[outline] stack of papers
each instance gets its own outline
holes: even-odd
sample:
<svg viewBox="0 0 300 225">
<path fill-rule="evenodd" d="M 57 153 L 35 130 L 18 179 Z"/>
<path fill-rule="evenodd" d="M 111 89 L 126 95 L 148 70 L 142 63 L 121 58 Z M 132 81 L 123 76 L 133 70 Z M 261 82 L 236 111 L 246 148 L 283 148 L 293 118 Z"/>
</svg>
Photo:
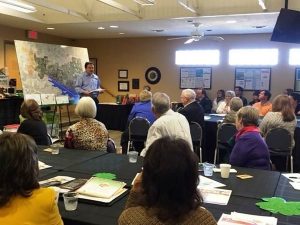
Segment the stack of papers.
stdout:
<svg viewBox="0 0 300 225">
<path fill-rule="evenodd" d="M 79 192 L 79 198 L 103 202 L 109 202 L 111 201 L 123 193 L 128 189 L 123 188 L 126 184 L 126 183 L 119 181 L 118 181 L 107 179 L 96 177 L 92 177 L 80 188 L 75 192 Z"/>
<path fill-rule="evenodd" d="M 222 214 L 222 215 L 217 224 L 220 225 L 277 225 L 277 218 L 273 217 L 265 216 L 259 216 L 248 214 L 233 212 L 229 215 L 230 214 Z"/>
<path fill-rule="evenodd" d="M 226 185 L 201 175 L 199 176 L 200 182 L 197 187 L 200 191 L 202 196 L 205 203 L 208 203 L 222 205 L 227 205 L 231 195 L 232 190 L 220 189 L 216 189 L 219 187 L 223 187 Z"/>
<path fill-rule="evenodd" d="M 288 173 L 284 174 L 281 174 L 286 177 L 291 181 L 289 182 L 295 190 L 300 190 L 300 173 Z"/>
<path fill-rule="evenodd" d="M 40 181 L 39 184 L 43 186 L 55 186 L 59 185 L 64 184 L 70 181 L 75 180 L 75 178 L 67 176 L 55 176 L 57 177 L 50 178 L 46 180 Z"/>
</svg>

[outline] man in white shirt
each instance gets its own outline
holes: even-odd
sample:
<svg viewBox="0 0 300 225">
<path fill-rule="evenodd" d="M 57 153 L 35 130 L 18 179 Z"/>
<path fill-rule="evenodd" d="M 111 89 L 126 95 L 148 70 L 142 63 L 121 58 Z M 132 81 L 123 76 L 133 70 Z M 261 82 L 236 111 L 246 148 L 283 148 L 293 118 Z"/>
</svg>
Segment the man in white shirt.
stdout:
<svg viewBox="0 0 300 225">
<path fill-rule="evenodd" d="M 193 151 L 190 131 L 189 124 L 187 120 L 184 116 L 179 113 L 173 111 L 170 107 L 170 98 L 164 93 L 158 92 L 153 95 L 152 102 L 152 110 L 156 118 L 157 118 L 150 128 L 148 132 L 145 148 L 141 151 L 141 156 L 145 156 L 148 149 L 151 144 L 156 140 L 162 137 L 167 136 L 171 136 L 177 138 L 181 138 L 187 141 L 190 145 L 191 151 Z"/>
</svg>

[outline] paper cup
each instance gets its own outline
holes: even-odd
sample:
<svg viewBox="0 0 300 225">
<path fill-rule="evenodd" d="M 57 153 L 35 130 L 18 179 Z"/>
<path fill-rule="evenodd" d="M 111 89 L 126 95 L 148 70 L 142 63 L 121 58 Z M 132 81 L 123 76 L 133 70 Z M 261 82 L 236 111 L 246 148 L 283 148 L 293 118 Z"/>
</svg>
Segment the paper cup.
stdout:
<svg viewBox="0 0 300 225">
<path fill-rule="evenodd" d="M 221 176 L 223 178 L 229 178 L 231 165 L 229 164 L 220 164 Z"/>
</svg>

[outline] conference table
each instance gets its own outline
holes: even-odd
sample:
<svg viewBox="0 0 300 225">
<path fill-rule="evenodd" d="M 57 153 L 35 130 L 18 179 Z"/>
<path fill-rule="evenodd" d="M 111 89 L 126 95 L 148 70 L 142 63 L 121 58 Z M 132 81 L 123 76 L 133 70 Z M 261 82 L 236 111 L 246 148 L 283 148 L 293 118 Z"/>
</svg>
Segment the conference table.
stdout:
<svg viewBox="0 0 300 225">
<path fill-rule="evenodd" d="M 221 116 L 216 114 L 205 114 L 205 130 L 203 140 L 203 161 L 212 162 L 213 162 L 214 157 L 214 153 L 216 146 L 216 137 L 218 126 L 218 124 L 222 122 L 225 116 Z M 297 124 L 294 135 L 295 145 L 293 153 L 294 161 L 294 172 L 300 172 L 300 117 L 298 117 L 297 120 Z"/>
<path fill-rule="evenodd" d="M 272 214 L 259 208 L 254 204 L 260 201 L 262 197 L 269 197 L 276 196 L 284 198 L 291 201 L 300 201 L 300 192 L 293 189 L 289 183 L 287 178 L 284 177 L 278 172 L 235 167 L 239 174 L 249 174 L 254 178 L 242 180 L 236 177 L 236 174 L 231 174 L 227 180 L 220 177 L 220 173 L 214 173 L 211 178 L 226 185 L 223 189 L 228 189 L 233 190 L 228 205 L 203 204 L 214 216 L 218 220 L 223 213 L 229 213 L 234 211 L 252 214 L 270 216 L 274 216 L 279 219 L 278 225 L 300 225 L 300 216 L 285 216 L 277 214 Z M 53 155 L 40 149 L 38 152 L 39 159 L 45 163 L 54 167 L 40 171 L 40 180 L 44 180 L 56 176 L 70 176 L 76 178 L 90 178 L 93 174 L 101 172 L 112 173 L 116 175 L 116 180 L 127 182 L 126 188 L 131 189 L 131 183 L 137 172 L 140 172 L 143 164 L 143 158 L 139 157 L 137 163 L 129 163 L 128 156 L 97 151 L 74 150 L 61 148 L 59 155 Z M 62 199 L 59 200 L 58 206 L 65 224 L 80 225 L 84 224 L 99 225 L 116 225 L 119 216 L 123 210 L 128 196 L 128 192 L 119 197 L 111 204 L 104 204 L 80 200 L 76 211 L 65 211 Z M 203 175 L 201 171 L 199 174 Z"/>
</svg>

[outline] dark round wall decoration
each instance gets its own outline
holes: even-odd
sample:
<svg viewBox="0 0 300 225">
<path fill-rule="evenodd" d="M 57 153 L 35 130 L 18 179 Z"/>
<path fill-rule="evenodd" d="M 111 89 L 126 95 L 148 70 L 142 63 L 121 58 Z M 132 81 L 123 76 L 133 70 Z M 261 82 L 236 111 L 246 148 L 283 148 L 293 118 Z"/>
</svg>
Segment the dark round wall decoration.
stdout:
<svg viewBox="0 0 300 225">
<path fill-rule="evenodd" d="M 152 67 L 148 68 L 145 74 L 145 77 L 148 83 L 152 84 L 156 84 L 160 81 L 161 77 L 161 74 L 159 69 L 155 67 Z"/>
</svg>

